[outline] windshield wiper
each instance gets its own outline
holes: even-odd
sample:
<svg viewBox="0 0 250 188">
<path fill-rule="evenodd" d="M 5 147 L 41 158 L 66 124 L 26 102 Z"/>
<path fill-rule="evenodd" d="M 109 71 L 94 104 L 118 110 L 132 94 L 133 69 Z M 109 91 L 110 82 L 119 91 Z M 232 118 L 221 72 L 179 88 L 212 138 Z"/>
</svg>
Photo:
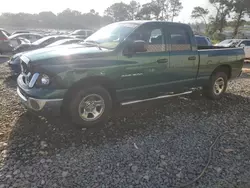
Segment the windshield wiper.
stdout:
<svg viewBox="0 0 250 188">
<path fill-rule="evenodd" d="M 81 44 L 85 44 L 95 46 L 99 48 L 101 50 L 103 49 L 101 48 L 99 43 L 95 41 L 89 40 L 87 41 L 85 41 Z"/>
</svg>

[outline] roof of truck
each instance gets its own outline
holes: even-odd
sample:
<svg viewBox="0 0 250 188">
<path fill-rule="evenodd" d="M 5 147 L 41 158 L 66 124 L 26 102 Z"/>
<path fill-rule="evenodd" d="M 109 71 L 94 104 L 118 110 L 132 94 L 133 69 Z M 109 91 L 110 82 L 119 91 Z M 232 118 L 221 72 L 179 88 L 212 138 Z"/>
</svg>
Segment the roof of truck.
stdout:
<svg viewBox="0 0 250 188">
<path fill-rule="evenodd" d="M 188 26 L 188 24 L 179 23 L 175 22 L 160 21 L 145 20 L 134 20 L 130 21 L 122 21 L 117 23 L 129 23 L 136 24 L 140 25 L 146 23 L 164 23 L 180 25 Z"/>
</svg>

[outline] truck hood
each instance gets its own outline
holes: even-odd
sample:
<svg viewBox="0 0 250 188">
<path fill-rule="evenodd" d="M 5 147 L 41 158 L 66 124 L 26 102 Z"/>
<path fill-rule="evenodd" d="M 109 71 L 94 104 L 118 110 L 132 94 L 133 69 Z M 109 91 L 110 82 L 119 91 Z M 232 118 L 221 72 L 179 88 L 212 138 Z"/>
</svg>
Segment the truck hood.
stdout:
<svg viewBox="0 0 250 188">
<path fill-rule="evenodd" d="M 69 44 L 71 45 L 66 45 L 51 47 L 35 50 L 25 53 L 24 56 L 28 58 L 32 63 L 37 63 L 41 62 L 48 61 L 51 63 L 54 61 L 60 61 L 60 59 L 69 61 L 70 60 L 74 61 L 76 59 L 90 58 L 90 57 L 98 55 L 98 57 L 99 57 L 105 54 L 111 50 L 105 49 L 103 48 L 99 49 L 99 47 L 93 46 L 87 46 L 80 44 Z"/>
</svg>

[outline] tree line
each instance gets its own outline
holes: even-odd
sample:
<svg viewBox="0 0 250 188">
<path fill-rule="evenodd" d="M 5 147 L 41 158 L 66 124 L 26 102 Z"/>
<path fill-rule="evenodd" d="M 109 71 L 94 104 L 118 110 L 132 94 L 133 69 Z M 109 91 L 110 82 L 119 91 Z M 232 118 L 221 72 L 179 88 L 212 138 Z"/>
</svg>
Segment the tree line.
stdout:
<svg viewBox="0 0 250 188">
<path fill-rule="evenodd" d="M 104 15 L 100 17 L 99 13 L 92 9 L 87 13 L 82 13 L 75 10 L 67 9 L 57 14 L 50 11 L 45 12 L 41 12 L 37 14 L 21 13 L 13 14 L 15 13 L 5 13 L 1 14 L 0 19 L 1 25 L 6 25 L 22 27 L 42 27 L 51 28 L 72 29 L 81 28 L 96 29 L 113 22 L 128 20 L 136 20 L 151 19 L 173 21 L 176 16 L 178 16 L 182 8 L 183 8 L 180 0 L 152 0 L 152 2 L 141 5 L 138 1 L 133 0 L 128 4 L 122 2 L 113 4 L 105 10 Z"/>
<path fill-rule="evenodd" d="M 215 11 L 216 12 L 209 12 L 209 10 L 205 8 L 198 6 L 193 9 L 191 17 L 194 19 L 199 19 L 205 26 L 205 34 L 206 34 L 212 38 L 219 40 L 224 38 L 222 37 L 224 37 L 222 33 L 227 26 L 233 28 L 233 37 L 236 37 L 239 32 L 239 28 L 245 24 L 247 24 L 246 18 L 247 19 L 249 19 L 250 15 L 250 1 L 248 0 L 209 0 L 209 3 L 214 7 Z"/>
<path fill-rule="evenodd" d="M 103 16 L 99 15 L 99 13 L 92 9 L 87 13 L 82 13 L 79 11 L 67 9 L 57 14 L 49 11 L 45 12 L 41 12 L 37 14 L 21 13 L 13 14 L 15 13 L 2 13 L 0 16 L 0 24 L 5 25 L 19 27 L 27 27 L 63 29 L 77 29 L 81 28 L 92 29 L 96 29 L 113 22 L 128 20 L 154 20 L 175 21 L 175 18 L 178 17 L 183 8 L 182 4 L 180 0 L 153 0 L 149 3 L 141 4 L 136 0 L 132 0 L 127 4 L 122 2 L 113 4 L 106 9 Z M 203 33 L 213 38 L 221 38 L 224 30 L 228 25 L 234 28 L 234 37 L 238 34 L 240 26 L 246 23 L 246 18 L 249 18 L 250 14 L 250 0 L 208 0 L 210 4 L 214 7 L 215 11 L 211 12 L 207 9 L 203 7 L 196 7 L 193 9 L 191 17 L 205 27 L 205 32 Z"/>
</svg>

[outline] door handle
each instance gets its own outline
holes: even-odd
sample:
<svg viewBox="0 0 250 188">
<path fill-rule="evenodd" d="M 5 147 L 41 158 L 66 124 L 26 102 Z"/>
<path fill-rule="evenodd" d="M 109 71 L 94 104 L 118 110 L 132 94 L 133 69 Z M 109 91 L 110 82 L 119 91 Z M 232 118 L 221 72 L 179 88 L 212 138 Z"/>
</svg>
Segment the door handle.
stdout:
<svg viewBox="0 0 250 188">
<path fill-rule="evenodd" d="M 165 58 L 163 59 L 159 59 L 158 58 L 157 63 L 167 63 L 168 61 L 169 60 Z"/>
<path fill-rule="evenodd" d="M 187 60 L 196 60 L 196 56 L 191 56 L 187 58 L 189 59 Z"/>
</svg>

